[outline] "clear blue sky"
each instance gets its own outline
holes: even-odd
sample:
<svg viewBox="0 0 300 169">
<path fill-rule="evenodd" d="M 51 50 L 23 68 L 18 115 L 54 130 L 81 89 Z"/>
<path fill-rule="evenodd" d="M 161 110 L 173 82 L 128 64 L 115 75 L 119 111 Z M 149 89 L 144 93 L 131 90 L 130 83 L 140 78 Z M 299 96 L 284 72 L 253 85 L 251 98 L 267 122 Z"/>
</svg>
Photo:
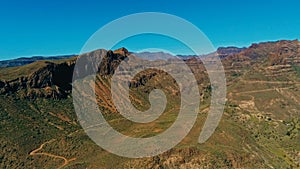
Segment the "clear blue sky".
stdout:
<svg viewBox="0 0 300 169">
<path fill-rule="evenodd" d="M 78 53 L 85 42 L 94 32 L 107 23 L 122 16 L 139 12 L 161 12 L 173 14 L 188 20 L 200 28 L 208 37 L 216 47 L 221 46 L 247 46 L 254 42 L 284 39 L 298 39 L 300 36 L 300 20 L 299 15 L 300 1 L 296 0 L 277 0 L 269 1 L 255 0 L 247 1 L 237 0 L 233 1 L 225 0 L 208 0 L 204 1 L 198 0 L 111 0 L 80 1 L 72 0 L 67 1 L 57 0 L 46 1 L 40 0 L 0 0 L 0 60 L 25 56 L 40 55 L 53 55 Z"/>
</svg>

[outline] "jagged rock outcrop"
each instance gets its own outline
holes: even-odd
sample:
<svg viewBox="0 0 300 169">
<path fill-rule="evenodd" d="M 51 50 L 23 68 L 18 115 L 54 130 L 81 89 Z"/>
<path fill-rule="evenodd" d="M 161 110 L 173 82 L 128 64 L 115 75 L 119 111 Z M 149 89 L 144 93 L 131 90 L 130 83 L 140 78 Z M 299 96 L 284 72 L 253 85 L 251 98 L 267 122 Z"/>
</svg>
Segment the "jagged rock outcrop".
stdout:
<svg viewBox="0 0 300 169">
<path fill-rule="evenodd" d="M 87 53 L 80 55 L 77 59 L 77 63 L 73 78 L 75 78 L 73 80 L 81 79 L 87 76 L 92 75 L 96 73 L 98 73 L 103 76 L 107 76 L 112 75 L 114 74 L 115 70 L 121 62 L 123 60 L 128 57 L 129 53 L 127 49 L 123 48 L 113 51 L 109 50 L 109 51 L 102 49 L 97 50 Z"/>
<path fill-rule="evenodd" d="M 162 71 L 156 70 L 158 71 L 153 71 L 145 73 L 134 79 L 129 83 L 129 87 L 133 87 L 137 88 L 139 86 L 144 85 L 151 79 L 155 76 L 159 74 L 160 73 L 165 73 Z"/>
<path fill-rule="evenodd" d="M 102 75 L 113 75 L 115 71 L 115 70 L 121 62 L 122 61 L 126 58 L 127 58 L 128 54 L 129 54 L 127 49 L 123 48 L 113 51 L 109 50 L 105 56 L 103 58 L 99 67 L 99 73 Z"/>
</svg>

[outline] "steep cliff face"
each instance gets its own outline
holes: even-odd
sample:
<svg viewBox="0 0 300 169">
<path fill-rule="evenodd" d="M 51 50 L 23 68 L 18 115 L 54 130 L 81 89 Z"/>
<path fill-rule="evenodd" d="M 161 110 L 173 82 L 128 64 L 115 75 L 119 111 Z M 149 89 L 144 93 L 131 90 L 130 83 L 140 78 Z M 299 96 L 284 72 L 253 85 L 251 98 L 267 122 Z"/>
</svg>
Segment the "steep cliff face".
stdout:
<svg viewBox="0 0 300 169">
<path fill-rule="evenodd" d="M 5 83 L 4 82 L 0 80 L 0 88 L 4 87 L 5 85 Z"/>
<path fill-rule="evenodd" d="M 276 65 L 294 63 L 299 63 L 300 59 L 300 54 L 299 56 L 300 48 L 300 42 L 297 40 L 290 41 L 286 40 L 281 40 L 283 41 L 271 42 L 266 42 L 257 44 L 253 44 L 248 48 L 241 52 L 241 56 L 242 55 L 246 56 L 254 60 L 263 58 L 267 61 L 269 65 Z"/>
<path fill-rule="evenodd" d="M 55 99 L 64 98 L 70 93 L 71 89 L 72 75 L 75 63 L 75 59 L 70 61 L 67 61 L 62 63 L 46 62 L 45 61 L 46 65 L 35 72 L 27 76 L 23 76 L 9 81 L 0 82 L 0 94 L 15 94 L 22 98 L 28 98 L 33 99 L 38 97 L 55 98 Z"/>
<path fill-rule="evenodd" d="M 26 76 L 21 76 L 16 78 L 12 80 L 4 81 L 0 81 L 0 94 L 16 94 L 18 97 L 23 98 L 36 99 L 34 98 L 42 97 L 58 99 L 65 98 L 71 93 L 72 86 L 71 86 L 75 64 L 77 59 L 83 59 L 87 61 L 82 64 L 87 64 L 85 65 L 81 65 L 82 69 L 78 73 L 85 75 L 84 73 L 89 72 L 93 72 L 88 69 L 93 69 L 98 68 L 97 72 L 101 75 L 105 76 L 112 75 L 117 67 L 121 61 L 125 59 L 129 53 L 126 48 L 122 48 L 114 51 L 99 50 L 86 54 L 84 54 L 76 58 L 60 62 L 44 61 L 41 68 Z M 89 60 L 93 64 L 101 60 L 101 65 L 87 65 Z M 38 62 L 33 64 L 39 64 Z"/>
</svg>

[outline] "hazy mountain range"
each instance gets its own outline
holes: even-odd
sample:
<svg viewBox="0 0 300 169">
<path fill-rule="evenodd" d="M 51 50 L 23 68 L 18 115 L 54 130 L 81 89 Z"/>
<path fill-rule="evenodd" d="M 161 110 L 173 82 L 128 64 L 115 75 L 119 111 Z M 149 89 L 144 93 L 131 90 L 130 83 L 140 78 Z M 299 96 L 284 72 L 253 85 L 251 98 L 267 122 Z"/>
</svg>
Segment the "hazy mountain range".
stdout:
<svg viewBox="0 0 300 169">
<path fill-rule="evenodd" d="M 39 56 L 27 57 L 23 57 L 15 59 L 7 60 L 0 61 L 0 68 L 10 67 L 21 66 L 32 63 L 37 61 L 50 60 L 58 60 L 67 59 L 76 56 L 76 55 L 72 54 L 74 55 L 51 56 Z M 174 56 L 168 53 L 162 52 L 140 52 L 138 53 L 132 53 L 139 57 L 147 59 L 151 59 L 154 60 L 158 58 L 165 58 L 167 59 L 174 58 Z M 222 57 L 225 56 L 232 54 L 238 53 L 247 48 L 227 47 L 219 47 L 216 52 Z M 177 55 L 177 57 L 188 58 L 194 56 L 186 55 Z"/>
</svg>

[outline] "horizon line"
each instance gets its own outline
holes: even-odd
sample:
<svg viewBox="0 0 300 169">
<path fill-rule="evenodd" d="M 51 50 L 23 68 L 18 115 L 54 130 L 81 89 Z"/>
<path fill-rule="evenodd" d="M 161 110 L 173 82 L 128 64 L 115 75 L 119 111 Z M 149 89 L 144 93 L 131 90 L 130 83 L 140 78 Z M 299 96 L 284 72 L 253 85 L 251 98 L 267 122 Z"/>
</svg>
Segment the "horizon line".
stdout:
<svg viewBox="0 0 300 169">
<path fill-rule="evenodd" d="M 219 45 L 216 47 L 215 48 L 215 52 L 220 48 L 240 48 L 240 49 L 244 48 L 248 48 L 254 44 L 269 43 L 274 43 L 282 41 L 298 41 L 299 43 L 299 39 L 297 38 L 295 39 L 286 39 L 268 40 L 263 41 L 265 40 L 250 43 L 250 45 Z M 70 54 L 63 53 L 65 54 L 34 54 L 30 55 L 20 56 L 13 57 L 9 59 L 3 59 L 3 61 L 0 57 L 0 62 L 7 61 L 18 59 L 24 59 L 28 58 L 28 59 L 36 57 L 46 57 L 44 58 L 51 57 L 70 56 L 77 56 L 81 54 L 69 53 Z M 146 52 L 155 53 L 161 52 L 169 54 L 176 56 L 194 56 L 195 54 L 183 54 L 177 53 L 179 54 L 173 54 L 172 52 L 168 52 L 167 50 L 156 51 L 152 51 L 148 50 L 143 51 L 143 49 L 138 51 L 130 50 L 128 48 L 124 47 L 122 48 L 126 48 L 129 52 L 134 53 L 142 53 Z M 104 49 L 107 50 L 111 50 L 113 51 L 118 49 L 106 49 Z M 198 54 L 201 55 L 208 55 L 206 54 Z M 94 50 L 96 50 L 103 49 L 101 48 L 97 49 Z M 119 49 L 121 48 L 117 48 Z"/>
</svg>

